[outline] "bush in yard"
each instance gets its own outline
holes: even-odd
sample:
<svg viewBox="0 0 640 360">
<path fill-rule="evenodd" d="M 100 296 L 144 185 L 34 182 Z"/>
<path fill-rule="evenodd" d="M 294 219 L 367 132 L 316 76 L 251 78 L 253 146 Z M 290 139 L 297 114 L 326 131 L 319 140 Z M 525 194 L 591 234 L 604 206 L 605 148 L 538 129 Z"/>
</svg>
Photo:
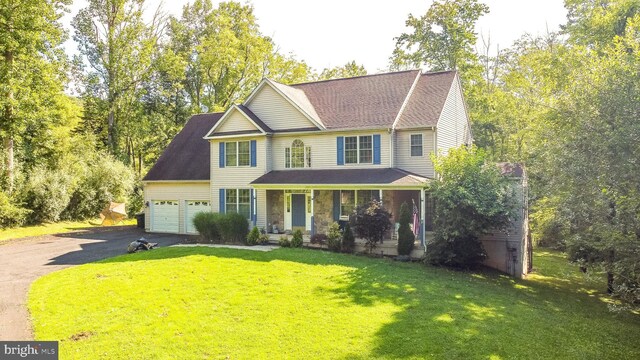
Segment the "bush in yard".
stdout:
<svg viewBox="0 0 640 360">
<path fill-rule="evenodd" d="M 269 243 L 269 236 L 266 234 L 261 234 L 259 237 L 259 241 L 258 239 L 259 244 L 264 245 L 270 244 Z"/>
<path fill-rule="evenodd" d="M 329 250 L 336 252 L 340 252 L 342 248 L 342 232 L 340 231 L 340 227 L 337 222 L 333 222 L 329 227 L 327 235 L 327 246 Z"/>
<path fill-rule="evenodd" d="M 433 264 L 464 268 L 471 268 L 481 263 L 487 256 L 479 237 L 489 231 L 506 230 L 516 215 L 516 201 L 509 180 L 501 175 L 498 168 L 493 164 L 487 164 L 485 152 L 474 147 L 468 148 L 464 146 L 450 150 L 447 156 L 432 157 L 436 172 L 441 176 L 427 186 L 435 201 L 434 226 L 435 231 L 434 238 L 427 246 L 427 260 Z"/>
<path fill-rule="evenodd" d="M 341 251 L 345 253 L 353 253 L 355 250 L 355 238 L 352 231 L 350 226 L 349 223 L 346 223 L 342 234 L 342 238 Z"/>
<path fill-rule="evenodd" d="M 538 199 L 532 209 L 530 217 L 531 232 L 533 236 L 534 246 L 539 247 L 551 248 L 562 251 L 566 251 L 566 239 L 570 237 L 570 223 L 568 220 L 571 214 L 563 214 L 562 209 L 560 205 L 562 200 L 557 197 L 545 197 Z"/>
<path fill-rule="evenodd" d="M 323 234 L 319 233 L 312 236 L 311 235 L 310 243 L 318 245 L 323 246 L 326 244 L 328 238 L 326 234 Z"/>
<path fill-rule="evenodd" d="M 243 243 L 246 239 L 249 232 L 249 222 L 243 215 L 236 213 L 223 213 L 225 214 L 218 213 L 215 217 L 217 227 L 221 237 L 224 242 Z"/>
<path fill-rule="evenodd" d="M 298 248 L 303 246 L 303 236 L 302 231 L 298 229 L 293 232 L 293 236 L 291 240 L 291 247 L 293 247 Z"/>
<path fill-rule="evenodd" d="M 291 247 L 291 243 L 288 238 L 289 237 L 282 235 L 284 236 L 281 236 L 278 242 L 278 245 L 281 247 L 288 248 L 286 247 Z"/>
<path fill-rule="evenodd" d="M 0 190 L 0 229 L 5 228 L 21 226 L 26 220 L 26 218 L 30 211 L 26 209 L 20 207 L 14 204 L 9 196 Z"/>
<path fill-rule="evenodd" d="M 31 224 L 35 224 L 43 222 L 54 222 L 59 220 L 63 212 L 69 203 L 73 186 L 73 177 L 65 169 L 57 169 L 53 170 L 42 166 L 33 169 L 24 185 L 19 190 L 19 200 L 24 203 L 26 208 L 32 210 L 32 212 L 27 219 L 27 223 Z"/>
<path fill-rule="evenodd" d="M 376 200 L 372 200 L 368 205 L 358 207 L 355 216 L 352 217 L 351 221 L 357 237 L 365 239 L 365 244 L 370 254 L 378 243 L 382 241 L 384 235 L 392 226 L 390 219 L 391 215 L 382 205 L 382 203 Z"/>
<path fill-rule="evenodd" d="M 254 226 L 252 230 L 249 233 L 246 239 L 246 244 L 251 246 L 256 245 L 259 243 L 260 239 L 260 232 L 257 226 Z"/>
<path fill-rule="evenodd" d="M 399 220 L 398 239 L 398 243 L 397 247 L 398 255 L 405 256 L 409 256 L 414 247 L 415 237 L 413 232 L 410 227 L 412 213 L 410 212 L 408 204 L 405 201 L 400 208 Z"/>
<path fill-rule="evenodd" d="M 220 235 L 217 227 L 216 220 L 216 216 L 217 214 L 209 212 L 200 212 L 196 213 L 192 221 L 195 228 L 203 239 L 208 242 L 216 242 L 220 240 Z"/>
<path fill-rule="evenodd" d="M 140 213 L 144 211 L 144 197 L 142 185 L 138 181 L 128 197 L 126 201 L 126 209 L 127 213 L 130 218 L 134 218 L 136 214 Z"/>
<path fill-rule="evenodd" d="M 126 202 L 127 214 L 131 215 L 140 211 L 142 207 L 142 192 L 140 187 L 134 194 L 135 178 L 133 170 L 121 162 L 109 156 L 103 156 L 91 163 L 87 163 L 78 176 L 79 180 L 71 193 L 68 203 L 61 217 L 65 219 L 84 219 L 95 218 L 111 202 Z"/>
</svg>

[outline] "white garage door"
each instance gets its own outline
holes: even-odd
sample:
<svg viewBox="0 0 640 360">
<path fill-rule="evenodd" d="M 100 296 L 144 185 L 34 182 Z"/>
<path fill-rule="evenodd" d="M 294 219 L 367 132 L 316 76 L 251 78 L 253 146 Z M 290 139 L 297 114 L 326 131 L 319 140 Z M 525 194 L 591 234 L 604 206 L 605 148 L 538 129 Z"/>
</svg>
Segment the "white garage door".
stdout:
<svg viewBox="0 0 640 360">
<path fill-rule="evenodd" d="M 211 210 L 209 201 L 187 201 L 186 211 L 185 218 L 186 222 L 186 232 L 195 234 L 197 232 L 194 226 L 192 221 L 195 215 L 200 212 L 210 212 Z"/>
<path fill-rule="evenodd" d="M 179 202 L 174 200 L 155 200 L 153 204 L 151 224 L 151 231 L 162 232 L 166 232 L 179 233 Z"/>
</svg>

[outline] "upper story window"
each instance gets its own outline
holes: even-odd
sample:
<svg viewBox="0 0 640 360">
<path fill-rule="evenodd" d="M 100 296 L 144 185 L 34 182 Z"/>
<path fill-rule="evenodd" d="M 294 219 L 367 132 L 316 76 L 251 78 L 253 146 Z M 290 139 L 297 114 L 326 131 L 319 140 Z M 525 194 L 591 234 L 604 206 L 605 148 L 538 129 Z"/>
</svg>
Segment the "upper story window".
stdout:
<svg viewBox="0 0 640 360">
<path fill-rule="evenodd" d="M 423 156 L 423 139 L 422 134 L 412 134 L 410 138 L 410 146 L 411 156 L 420 157 L 418 156 Z"/>
<path fill-rule="evenodd" d="M 244 166 L 250 166 L 250 141 L 238 141 L 236 142 L 225 142 L 225 164 L 227 167 Z"/>
<path fill-rule="evenodd" d="M 344 158 L 346 164 L 371 163 L 373 162 L 373 142 L 371 134 L 366 136 L 352 136 L 344 138 Z"/>
<path fill-rule="evenodd" d="M 285 148 L 285 168 L 298 168 L 311 167 L 311 146 L 305 146 L 303 142 L 299 139 L 295 139 L 292 143 L 291 147 Z"/>
</svg>

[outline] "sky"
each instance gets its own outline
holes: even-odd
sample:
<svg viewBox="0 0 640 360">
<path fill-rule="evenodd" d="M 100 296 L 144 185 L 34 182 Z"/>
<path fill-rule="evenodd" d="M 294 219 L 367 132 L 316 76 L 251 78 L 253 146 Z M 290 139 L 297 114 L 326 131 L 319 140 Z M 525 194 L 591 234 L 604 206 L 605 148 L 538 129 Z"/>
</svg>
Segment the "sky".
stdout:
<svg viewBox="0 0 640 360">
<path fill-rule="evenodd" d="M 343 65 L 353 60 L 365 67 L 369 73 L 381 72 L 388 67 L 389 59 L 395 45 L 394 38 L 406 31 L 405 22 L 410 13 L 416 16 L 424 15 L 433 1 L 429 0 L 306 0 L 253 0 L 254 11 L 263 34 L 272 37 L 282 53 L 295 55 L 298 60 L 303 60 L 316 70 Z M 566 11 L 561 0 L 480 0 L 490 7 L 490 12 L 478 21 L 476 28 L 477 34 L 491 39 L 491 52 L 495 54 L 497 47 L 504 50 L 525 33 L 536 35 L 558 30 L 560 25 L 566 22 Z M 183 5 L 194 0 L 147 0 L 147 9 L 152 13 L 161 2 L 165 12 L 180 17 Z M 86 6 L 86 0 L 74 0 L 70 13 L 65 16 L 64 23 L 72 36 L 71 20 L 78 10 Z M 69 54 L 77 53 L 76 43 L 71 39 L 64 45 Z M 476 49 L 484 49 L 480 39 Z"/>
</svg>

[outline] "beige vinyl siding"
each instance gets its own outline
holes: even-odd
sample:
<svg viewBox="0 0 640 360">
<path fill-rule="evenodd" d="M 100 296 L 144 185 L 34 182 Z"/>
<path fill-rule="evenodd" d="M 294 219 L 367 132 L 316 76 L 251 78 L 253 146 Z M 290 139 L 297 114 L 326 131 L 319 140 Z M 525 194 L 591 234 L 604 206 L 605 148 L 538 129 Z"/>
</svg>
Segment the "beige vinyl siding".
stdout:
<svg viewBox="0 0 640 360">
<path fill-rule="evenodd" d="M 465 107 L 459 82 L 456 77 L 453 83 L 444 106 L 437 125 L 437 145 L 438 151 L 442 151 L 443 154 L 447 154 L 449 149 L 459 146 L 470 141 L 470 130 Z"/>
<path fill-rule="evenodd" d="M 272 140 L 272 170 L 290 170 L 285 168 L 285 148 L 291 146 L 293 140 L 298 139 L 302 140 L 305 146 L 311 146 L 311 169 L 344 169 L 357 167 L 374 168 L 386 168 L 390 167 L 389 149 L 389 134 L 385 131 L 361 131 L 353 132 L 322 134 L 279 136 L 274 136 Z M 337 136 L 344 136 L 370 135 L 381 134 L 381 164 L 377 165 L 371 164 L 353 164 L 337 165 Z"/>
<path fill-rule="evenodd" d="M 246 138 L 232 138 L 228 139 L 211 141 L 211 167 L 212 171 L 211 182 L 211 198 L 213 211 L 219 212 L 219 189 L 224 188 L 249 188 L 252 181 L 266 173 L 267 161 L 265 157 L 267 145 L 267 139 L 264 135 L 260 137 Z M 245 166 L 237 167 L 229 167 L 219 168 L 219 143 L 222 141 L 247 141 L 256 140 L 256 167 Z"/>
<path fill-rule="evenodd" d="M 246 106 L 264 122 L 268 126 L 272 129 L 277 130 L 314 127 L 316 126 L 301 112 L 286 99 L 272 88 L 267 82 L 265 84 Z"/>
<path fill-rule="evenodd" d="M 185 201 L 192 200 L 210 200 L 210 186 L 209 182 L 163 182 L 159 183 L 144 183 L 144 199 L 145 205 L 148 201 L 150 203 L 155 200 L 175 200 L 179 202 L 179 233 L 185 233 Z M 149 208 L 145 206 L 145 230 L 149 232 L 151 223 L 150 204 Z"/>
<path fill-rule="evenodd" d="M 396 131 L 395 137 L 396 141 L 395 153 L 395 167 L 420 175 L 431 178 L 434 178 L 434 169 L 430 156 L 434 151 L 434 131 L 429 130 L 403 131 Z M 422 134 L 422 156 L 411 156 L 411 135 Z"/>
<path fill-rule="evenodd" d="M 260 160 L 260 158 L 262 158 L 265 164 L 265 173 L 267 173 L 271 171 L 273 167 L 272 160 L 272 139 L 269 135 L 269 137 L 265 137 L 265 151 L 262 155 L 258 155 Z"/>
<path fill-rule="evenodd" d="M 526 182 L 521 179 L 512 179 L 512 186 L 515 192 L 515 198 L 517 201 L 518 217 L 510 225 L 507 233 L 498 231 L 494 231 L 482 236 L 480 239 L 487 252 L 488 256 L 484 263 L 486 265 L 504 272 L 511 273 L 517 277 L 521 277 L 527 273 L 527 252 L 528 232 L 529 227 L 528 222 L 527 202 L 526 195 Z M 514 272 L 513 255 L 516 255 L 515 274 Z M 509 252 L 508 248 L 517 249 L 514 253 Z"/>
<path fill-rule="evenodd" d="M 257 130 L 256 126 L 255 126 L 241 113 L 238 110 L 234 109 L 225 120 L 215 131 L 217 133 L 225 132 L 240 131 Z"/>
</svg>

